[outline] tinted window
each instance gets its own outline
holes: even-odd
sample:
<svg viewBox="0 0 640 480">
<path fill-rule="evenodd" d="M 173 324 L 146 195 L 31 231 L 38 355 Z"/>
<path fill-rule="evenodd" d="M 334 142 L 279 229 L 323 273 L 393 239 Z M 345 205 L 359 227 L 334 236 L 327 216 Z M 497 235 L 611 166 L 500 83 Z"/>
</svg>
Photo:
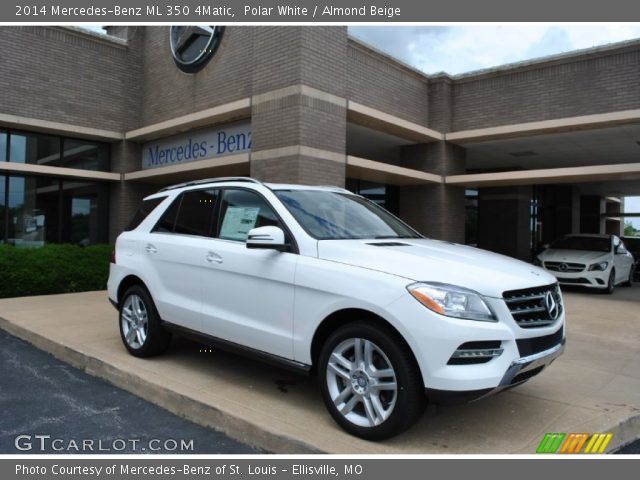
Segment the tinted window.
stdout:
<svg viewBox="0 0 640 480">
<path fill-rule="evenodd" d="M 20 163 L 46 165 L 52 165 L 60 161 L 60 149 L 61 145 L 60 138 L 50 135 L 31 133 L 12 133 L 10 140 L 10 161 Z"/>
<path fill-rule="evenodd" d="M 7 136 L 6 132 L 0 131 L 0 161 L 5 161 L 7 160 L 6 156 L 7 140 Z"/>
<path fill-rule="evenodd" d="M 129 224 L 125 229 L 125 231 L 129 231 L 133 230 L 139 226 L 146 218 L 166 197 L 161 197 L 157 198 L 144 200 L 138 209 L 133 218 Z"/>
<path fill-rule="evenodd" d="M 607 252 L 611 251 L 611 238 L 586 237 L 574 236 L 568 236 L 551 244 L 550 248 L 553 249 L 576 250 L 590 251 L 603 252 Z"/>
<path fill-rule="evenodd" d="M 169 207 L 165 211 L 152 230 L 152 232 L 169 233 L 173 233 L 174 229 L 175 222 L 182 198 L 182 194 L 181 196 L 176 197 Z"/>
<path fill-rule="evenodd" d="M 217 192 L 216 190 L 195 190 L 182 193 L 182 200 L 174 229 L 175 233 L 192 235 L 207 236 L 211 236 L 213 231 Z"/>
<path fill-rule="evenodd" d="M 277 196 L 306 231 L 316 239 L 348 239 L 365 238 L 369 239 L 382 238 L 420 238 L 419 234 L 391 214 L 374 203 L 358 196 L 337 192 L 314 190 L 296 190 L 286 191 L 276 191 Z"/>
<path fill-rule="evenodd" d="M 225 191 L 221 207 L 221 218 L 218 238 L 239 241 L 245 241 L 249 230 L 259 227 L 266 226 L 277 226 L 283 228 L 276 214 L 267 202 L 260 196 L 252 192 L 244 190 L 234 190 L 230 189 Z"/>
<path fill-rule="evenodd" d="M 51 164 L 70 168 L 94 170 L 105 171 L 109 171 L 109 148 L 108 144 L 72 139 L 63 139 L 63 156 L 62 160 L 51 161 Z"/>
</svg>

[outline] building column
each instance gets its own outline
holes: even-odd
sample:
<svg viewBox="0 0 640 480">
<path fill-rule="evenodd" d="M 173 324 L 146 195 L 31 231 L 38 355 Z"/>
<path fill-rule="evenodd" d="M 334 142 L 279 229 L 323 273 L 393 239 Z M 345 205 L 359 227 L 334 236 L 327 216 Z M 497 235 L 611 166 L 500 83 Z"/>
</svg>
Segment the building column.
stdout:
<svg viewBox="0 0 640 480">
<path fill-rule="evenodd" d="M 109 242 L 114 244 L 117 237 L 130 222 L 144 197 L 153 193 L 159 189 L 157 185 L 152 185 L 121 180 L 119 182 L 111 183 L 109 187 Z M 137 142 L 127 141 L 121 141 L 111 145 L 111 171 L 121 173 L 132 172 L 140 169 L 141 163 L 141 155 L 140 146 Z"/>
<path fill-rule="evenodd" d="M 603 214 L 605 213 L 605 201 L 600 195 L 585 195 L 581 197 L 580 208 L 580 233 L 586 233 L 599 234 L 605 232 L 605 219 Z"/>
<path fill-rule="evenodd" d="M 465 242 L 465 187 L 457 187 L 441 184 L 433 185 L 406 186 L 400 187 L 399 202 L 399 209 L 400 217 L 427 237 L 461 243 Z M 401 166 L 445 176 L 466 173 L 465 160 L 465 151 L 462 147 L 443 141 L 403 147 Z"/>
<path fill-rule="evenodd" d="M 479 189 L 478 210 L 478 247 L 484 249 L 503 254 L 526 261 L 531 261 L 531 229 L 530 225 L 531 213 L 532 186 L 515 186 L 513 187 L 491 187 Z"/>
<path fill-rule="evenodd" d="M 257 27 L 254 39 L 254 69 L 252 107 L 252 149 L 250 163 L 251 176 L 264 181 L 307 184 L 327 184 L 344 186 L 346 166 L 346 137 L 347 31 L 345 27 Z"/>
</svg>

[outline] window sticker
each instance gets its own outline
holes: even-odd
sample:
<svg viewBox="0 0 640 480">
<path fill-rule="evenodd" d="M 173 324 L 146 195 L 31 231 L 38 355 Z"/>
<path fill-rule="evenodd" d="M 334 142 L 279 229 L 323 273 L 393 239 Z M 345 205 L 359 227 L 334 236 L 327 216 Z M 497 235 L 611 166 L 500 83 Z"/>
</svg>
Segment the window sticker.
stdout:
<svg viewBox="0 0 640 480">
<path fill-rule="evenodd" d="M 241 241 L 245 241 L 249 231 L 255 227 L 259 212 L 259 207 L 228 207 L 226 211 L 220 233 L 220 238 Z"/>
</svg>

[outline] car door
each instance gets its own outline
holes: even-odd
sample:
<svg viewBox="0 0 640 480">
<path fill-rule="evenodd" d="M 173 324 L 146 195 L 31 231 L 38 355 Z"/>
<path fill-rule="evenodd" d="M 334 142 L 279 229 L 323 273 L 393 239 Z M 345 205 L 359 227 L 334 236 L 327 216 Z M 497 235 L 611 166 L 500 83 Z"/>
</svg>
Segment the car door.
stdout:
<svg viewBox="0 0 640 480">
<path fill-rule="evenodd" d="M 202 294 L 203 268 L 206 263 L 206 254 L 215 222 L 215 212 L 218 193 L 217 189 L 201 189 L 182 192 L 163 214 L 142 246 L 142 254 L 146 262 L 144 269 L 147 276 L 147 283 L 162 320 L 200 332 L 202 322 Z"/>
<path fill-rule="evenodd" d="M 258 193 L 252 190 L 239 188 L 225 188 L 221 193 L 217 233 L 216 238 L 211 241 L 207 251 L 209 260 L 204 271 L 203 286 L 203 331 L 212 336 L 285 358 L 293 358 L 293 328 L 294 280 L 298 257 L 296 253 L 264 249 L 247 249 L 245 244 L 247 233 L 251 228 L 269 225 L 284 227 L 278 216 L 266 200 Z"/>
<path fill-rule="evenodd" d="M 616 270 L 616 283 L 623 282 L 629 278 L 630 270 L 633 266 L 633 257 L 626 248 L 624 244 L 619 237 L 613 235 L 614 266 Z"/>
</svg>

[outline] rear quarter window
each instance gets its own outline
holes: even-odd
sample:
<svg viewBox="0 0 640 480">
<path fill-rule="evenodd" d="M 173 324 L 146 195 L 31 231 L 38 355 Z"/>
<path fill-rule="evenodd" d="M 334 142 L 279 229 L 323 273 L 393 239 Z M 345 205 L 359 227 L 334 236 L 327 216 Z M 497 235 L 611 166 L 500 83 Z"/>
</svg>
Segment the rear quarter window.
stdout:
<svg viewBox="0 0 640 480">
<path fill-rule="evenodd" d="M 129 224 L 124 230 L 127 231 L 131 231 L 137 228 L 147 217 L 166 197 L 158 197 L 152 199 L 144 200 L 138 209 L 133 218 Z"/>
</svg>

